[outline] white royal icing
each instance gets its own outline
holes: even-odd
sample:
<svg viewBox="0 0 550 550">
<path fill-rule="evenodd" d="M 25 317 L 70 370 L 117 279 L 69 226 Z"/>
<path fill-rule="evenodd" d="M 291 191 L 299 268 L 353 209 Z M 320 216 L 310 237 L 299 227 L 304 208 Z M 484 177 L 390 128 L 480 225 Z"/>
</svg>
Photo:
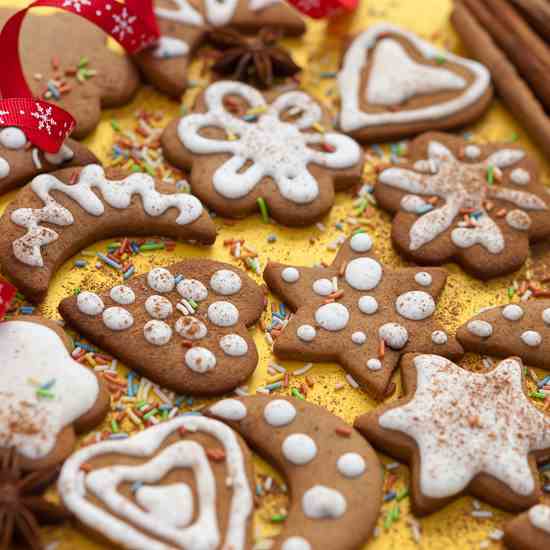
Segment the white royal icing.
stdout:
<svg viewBox="0 0 550 550">
<path fill-rule="evenodd" d="M 481 155 L 481 151 L 479 147 L 474 145 L 469 145 L 465 147 L 464 152 L 465 156 L 470 160 L 477 160 Z"/>
<path fill-rule="evenodd" d="M 220 346 L 224 353 L 229 356 L 238 357 L 246 355 L 248 351 L 248 344 L 244 338 L 237 334 L 229 334 L 224 336 L 220 340 Z"/>
<path fill-rule="evenodd" d="M 322 485 L 317 485 L 307 490 L 302 497 L 302 508 L 304 513 L 308 518 L 315 519 L 320 519 L 329 518 L 336 519 L 341 517 L 345 514 L 347 507 L 347 503 L 343 495 L 336 490 Z"/>
<path fill-rule="evenodd" d="M 397 350 L 402 349 L 406 344 L 408 340 L 408 333 L 405 327 L 396 323 L 386 323 L 379 328 L 379 337 L 391 348 Z"/>
<path fill-rule="evenodd" d="M 174 289 L 175 285 L 175 279 L 171 272 L 164 268 L 155 268 L 147 274 L 147 282 L 150 288 L 160 293 L 166 293 L 170 292 Z"/>
<path fill-rule="evenodd" d="M 281 550 L 312 550 L 312 547 L 308 541 L 302 537 L 297 536 L 293 536 L 285 540 L 281 547 Z"/>
<path fill-rule="evenodd" d="M 166 344 L 171 340 L 172 334 L 172 330 L 170 326 L 163 321 L 155 320 L 151 320 L 144 324 L 143 331 L 144 337 L 151 345 L 162 346 Z"/>
<path fill-rule="evenodd" d="M 130 312 L 118 306 L 114 306 L 108 308 L 103 311 L 102 318 L 104 325 L 108 328 L 114 331 L 121 331 L 126 330 L 133 326 L 134 320 Z"/>
<path fill-rule="evenodd" d="M 111 299 L 117 303 L 121 305 L 132 305 L 135 301 L 135 294 L 133 290 L 129 287 L 124 285 L 117 285 L 111 289 L 110 294 Z"/>
<path fill-rule="evenodd" d="M 230 302 L 222 301 L 212 303 L 208 308 L 207 315 L 209 320 L 215 325 L 221 327 L 225 327 L 234 326 L 239 321 L 239 312 L 236 306 Z"/>
<path fill-rule="evenodd" d="M 446 333 L 441 330 L 437 330 L 432 333 L 431 338 L 433 343 L 437 345 L 443 345 L 447 343 L 448 341 L 448 337 Z"/>
<path fill-rule="evenodd" d="M 306 324 L 299 326 L 296 333 L 299 339 L 305 342 L 310 342 L 314 340 L 316 336 L 316 329 L 310 325 Z"/>
<path fill-rule="evenodd" d="M 6 149 L 15 150 L 23 149 L 27 143 L 27 139 L 25 133 L 21 129 L 14 127 L 7 127 L 0 130 L 0 145 L 6 148 Z"/>
<path fill-rule="evenodd" d="M 204 94 L 207 112 L 190 114 L 181 118 L 178 127 L 179 139 L 188 150 L 196 154 L 209 154 L 224 153 L 232 156 L 215 171 L 212 181 L 215 190 L 226 199 L 238 199 L 246 196 L 266 177 L 271 177 L 283 198 L 298 204 L 307 204 L 319 197 L 319 183 L 307 168 L 312 164 L 331 169 L 345 169 L 353 167 L 361 160 L 361 150 L 357 143 L 345 135 L 333 132 L 304 132 L 309 128 L 322 121 L 322 110 L 319 104 L 303 91 L 290 91 L 278 96 L 270 106 L 266 103 L 261 93 L 246 84 L 232 81 L 222 81 L 209 85 Z M 223 99 L 228 94 L 240 96 L 253 108 L 265 109 L 258 117 L 257 122 L 248 122 L 235 116 L 226 110 Z M 207 127 L 221 128 L 236 139 L 211 139 L 200 134 L 201 130 Z M 280 118 L 281 114 L 292 108 L 300 109 L 302 114 L 297 121 L 283 122 Z M 330 145 L 333 152 L 321 151 L 310 147 L 323 143 Z M 253 162 L 244 172 L 242 168 L 247 161 Z"/>
<path fill-rule="evenodd" d="M 529 510 L 528 515 L 530 521 L 533 526 L 544 531 L 550 535 L 550 506 L 540 504 L 533 507 Z"/>
<path fill-rule="evenodd" d="M 294 406 L 289 401 L 282 399 L 276 399 L 269 402 L 264 408 L 263 415 L 266 422 L 273 427 L 280 427 L 289 425 L 295 419 L 297 412 Z"/>
<path fill-rule="evenodd" d="M 433 315 L 436 307 L 433 297 L 428 293 L 421 291 L 409 291 L 399 296 L 396 300 L 395 306 L 398 314 L 407 319 L 412 320 L 423 320 Z"/>
<path fill-rule="evenodd" d="M 296 465 L 303 465 L 312 461 L 317 454 L 317 446 L 311 437 L 305 434 L 297 433 L 286 437 L 282 444 L 282 453 L 286 460 Z"/>
<path fill-rule="evenodd" d="M 156 47 L 153 51 L 153 57 L 160 59 L 169 59 L 184 56 L 189 53 L 189 45 L 184 41 L 175 37 L 165 36 L 161 36 Z"/>
<path fill-rule="evenodd" d="M 157 486 L 141 486 L 135 493 L 136 502 L 158 520 L 166 523 L 172 527 L 179 528 L 186 527 L 190 524 L 193 517 L 194 506 L 193 495 L 190 487 L 184 483 L 176 483 L 176 484 Z"/>
<path fill-rule="evenodd" d="M 199 340 L 205 337 L 208 332 L 206 325 L 201 321 L 195 317 L 189 316 L 185 316 L 178 319 L 175 324 L 175 331 L 181 336 L 186 339 L 193 340 Z"/>
<path fill-rule="evenodd" d="M 372 358 L 367 361 L 367 368 L 372 371 L 377 371 L 381 369 L 382 368 L 382 364 L 380 360 L 375 358 Z"/>
<path fill-rule="evenodd" d="M 546 308 L 542 313 L 542 317 L 543 321 L 546 325 L 550 325 L 550 308 Z"/>
<path fill-rule="evenodd" d="M 472 320 L 467 325 L 467 330 L 472 334 L 481 338 L 486 338 L 490 337 L 493 333 L 493 329 L 491 324 L 485 321 L 479 320 Z"/>
<path fill-rule="evenodd" d="M 353 452 L 349 452 L 342 455 L 338 458 L 337 465 L 338 470 L 344 477 L 352 479 L 360 476 L 366 471 L 366 463 L 363 457 L 357 453 Z"/>
<path fill-rule="evenodd" d="M 508 225 L 514 229 L 521 231 L 527 231 L 531 226 L 531 219 L 529 215 L 525 212 L 518 209 L 514 209 L 507 212 L 505 219 Z"/>
<path fill-rule="evenodd" d="M 370 251 L 373 245 L 371 237 L 367 233 L 361 232 L 363 233 L 358 233 L 353 236 L 350 241 L 350 246 L 353 251 L 359 253 L 364 253 Z"/>
<path fill-rule="evenodd" d="M 517 168 L 512 171 L 510 175 L 510 179 L 514 184 L 519 185 L 527 185 L 530 183 L 531 179 L 529 172 L 522 168 Z"/>
<path fill-rule="evenodd" d="M 88 291 L 84 291 L 79 293 L 77 297 L 77 307 L 81 313 L 90 316 L 95 316 L 100 314 L 104 311 L 105 307 L 103 302 L 101 298 L 96 294 Z"/>
<path fill-rule="evenodd" d="M 533 347 L 539 347 L 542 342 L 542 337 L 540 333 L 532 330 L 528 330 L 521 334 L 521 338 L 522 342 L 528 346 Z"/>
<path fill-rule="evenodd" d="M 361 297 L 358 301 L 358 307 L 361 312 L 368 315 L 371 315 L 377 312 L 379 307 L 376 298 L 367 295 Z"/>
<path fill-rule="evenodd" d="M 337 302 L 332 302 L 334 303 L 325 304 L 316 310 L 315 315 L 315 320 L 320 327 L 331 332 L 339 331 L 346 327 L 350 318 L 349 312 L 346 306 Z"/>
<path fill-rule="evenodd" d="M 153 319 L 157 319 L 162 320 L 166 319 L 172 315 L 173 309 L 172 303 L 166 298 L 162 296 L 158 295 L 153 295 L 148 297 L 146 301 L 144 306 L 147 312 Z"/>
<path fill-rule="evenodd" d="M 238 274 L 230 270 L 223 269 L 215 272 L 210 279 L 210 287 L 217 293 L 223 295 L 232 295 L 237 293 L 241 290 L 242 282 Z"/>
<path fill-rule="evenodd" d="M 177 290 L 180 295 L 184 298 L 188 300 L 190 299 L 199 302 L 205 300 L 208 296 L 208 291 L 203 283 L 195 279 L 182 279 L 177 285 Z"/>
<path fill-rule="evenodd" d="M 10 166 L 7 160 L 0 156 L 0 179 L 4 179 L 5 178 L 9 175 L 10 171 Z"/>
<path fill-rule="evenodd" d="M 293 283 L 299 280 L 300 276 L 298 269 L 291 267 L 286 267 L 281 273 L 281 277 L 285 282 L 289 283 Z"/>
<path fill-rule="evenodd" d="M 185 353 L 185 362 L 188 368 L 197 373 L 202 374 L 216 367 L 216 359 L 212 352 L 205 348 L 201 347 L 192 347 Z"/>
<path fill-rule="evenodd" d="M 429 273 L 425 272 L 419 272 L 415 274 L 415 282 L 420 285 L 426 287 L 431 285 L 432 283 L 432 277 Z"/>
<path fill-rule="evenodd" d="M 315 280 L 312 286 L 314 292 L 321 296 L 327 296 L 333 293 L 334 289 L 332 281 L 325 278 Z"/>
<path fill-rule="evenodd" d="M 361 331 L 357 331 L 352 334 L 351 338 L 353 343 L 358 344 L 356 345 L 361 345 L 365 343 L 367 339 L 367 337 L 365 333 Z"/>
<path fill-rule="evenodd" d="M 522 307 L 516 304 L 512 304 L 505 306 L 502 310 L 502 316 L 506 319 L 510 321 L 517 321 L 523 317 L 524 313 Z"/>
<path fill-rule="evenodd" d="M 401 209 L 407 212 L 414 213 L 419 213 L 423 211 L 423 210 L 429 204 L 423 199 L 415 195 L 404 195 L 400 201 L 400 205 Z M 418 163 L 415 164 L 415 170 L 420 170 L 417 166 Z"/>
<path fill-rule="evenodd" d="M 245 405 L 240 401 L 236 399 L 225 399 L 220 401 L 219 401 L 209 408 L 209 412 L 215 416 L 224 420 L 237 421 L 244 419 L 247 415 L 247 410 Z"/>
<path fill-rule="evenodd" d="M 378 261 L 371 258 L 361 257 L 350 261 L 346 267 L 344 276 L 347 283 L 356 290 L 367 291 L 376 288 L 382 279 L 382 268 Z"/>
<path fill-rule="evenodd" d="M 63 144 L 57 153 L 54 154 L 50 153 L 44 153 L 45 160 L 52 164 L 58 166 L 73 159 L 74 157 L 74 153 L 67 145 Z"/>
</svg>

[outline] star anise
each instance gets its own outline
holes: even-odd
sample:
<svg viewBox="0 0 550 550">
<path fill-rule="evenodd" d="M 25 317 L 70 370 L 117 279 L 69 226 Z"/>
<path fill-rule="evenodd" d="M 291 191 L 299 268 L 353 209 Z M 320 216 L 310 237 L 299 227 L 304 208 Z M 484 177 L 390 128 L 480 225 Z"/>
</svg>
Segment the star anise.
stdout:
<svg viewBox="0 0 550 550">
<path fill-rule="evenodd" d="M 301 69 L 293 60 L 287 51 L 277 44 L 282 35 L 279 31 L 269 28 L 263 28 L 256 37 L 246 37 L 231 29 L 220 29 L 212 30 L 209 35 L 210 41 L 214 46 L 222 50 L 221 56 L 212 67 L 215 72 L 225 75 L 230 75 L 232 79 L 247 81 L 256 80 L 259 85 L 265 87 L 271 87 L 275 77 L 288 77 L 297 74 Z"/>
<path fill-rule="evenodd" d="M 28 474 L 22 474 L 17 453 L 14 448 L 6 449 L 0 449 L 0 550 L 6 550 L 11 549 L 15 539 L 33 550 L 41 550 L 43 546 L 40 533 L 40 525 L 59 523 L 69 518 L 70 514 L 62 507 L 49 502 L 43 497 L 43 493 L 55 479 L 59 472 L 58 468 L 49 469 Z"/>
</svg>

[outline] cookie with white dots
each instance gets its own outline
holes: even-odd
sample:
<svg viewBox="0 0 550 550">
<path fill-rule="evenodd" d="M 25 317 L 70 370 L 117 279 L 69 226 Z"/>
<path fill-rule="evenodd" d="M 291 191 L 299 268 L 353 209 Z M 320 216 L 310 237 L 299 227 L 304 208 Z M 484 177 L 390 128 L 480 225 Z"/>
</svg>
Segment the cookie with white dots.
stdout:
<svg viewBox="0 0 550 550">
<path fill-rule="evenodd" d="M 350 550 L 362 547 L 373 532 L 381 505 L 383 479 L 379 460 L 373 450 L 360 434 L 337 417 L 323 408 L 303 400 L 287 397 L 252 396 L 236 399 L 227 399 L 217 402 L 205 411 L 206 415 L 227 423 L 241 435 L 250 447 L 282 473 L 289 487 L 290 499 L 287 518 L 281 533 L 275 539 L 273 548 L 279 550 Z"/>
<path fill-rule="evenodd" d="M 550 370 L 550 299 L 537 299 L 527 301 L 490 308 L 484 310 L 469 320 L 457 330 L 457 338 L 463 346 L 465 350 L 486 355 L 500 357 L 517 356 L 521 358 L 525 364 Z"/>
<path fill-rule="evenodd" d="M 506 547 L 510 550 L 538 550 L 550 548 L 550 506 L 543 504 L 539 504 L 534 506 L 528 511 L 508 522 L 504 527 L 504 536 L 503 541 Z"/>
<path fill-rule="evenodd" d="M 440 268 L 420 268 L 388 269 L 373 255 L 373 241 L 367 233 L 358 232 L 345 242 L 331 266 L 325 267 L 303 267 L 269 263 L 264 272 L 264 278 L 270 289 L 288 305 L 294 314 L 275 342 L 273 350 L 279 358 L 312 361 L 333 361 L 339 363 L 356 381 L 360 386 L 376 398 L 383 398 L 402 354 L 413 351 L 435 353 L 454 358 L 462 355 L 462 347 L 435 319 L 437 300 L 446 285 L 447 272 Z"/>
<path fill-rule="evenodd" d="M 248 330 L 259 318 L 265 305 L 265 297 L 261 288 L 241 270 L 229 265 L 209 260 L 192 259 L 164 267 L 159 267 L 101 294 L 85 291 L 60 302 L 59 310 L 64 319 L 80 333 L 147 378 L 180 394 L 203 395 L 219 395 L 232 390 L 244 383 L 257 366 L 258 354 L 253 340 Z"/>
</svg>

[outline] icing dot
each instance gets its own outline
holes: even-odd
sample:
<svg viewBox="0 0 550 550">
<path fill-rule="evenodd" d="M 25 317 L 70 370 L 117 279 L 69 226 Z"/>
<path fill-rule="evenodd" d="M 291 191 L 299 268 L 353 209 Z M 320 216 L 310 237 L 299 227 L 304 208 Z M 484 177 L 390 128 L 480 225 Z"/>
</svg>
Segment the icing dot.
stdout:
<svg viewBox="0 0 550 550">
<path fill-rule="evenodd" d="M 345 280 L 349 285 L 358 290 L 366 291 L 374 289 L 379 284 L 382 277 L 382 267 L 378 262 L 370 258 L 356 258 L 348 263 L 345 272 Z"/>
<path fill-rule="evenodd" d="M 114 306 L 103 311 L 103 322 L 106 327 L 114 331 L 121 331 L 132 327 L 134 320 L 131 314 L 126 310 L 118 306 Z"/>
<path fill-rule="evenodd" d="M 208 296 L 208 291 L 203 283 L 195 279 L 184 279 L 177 284 L 177 290 L 181 297 L 188 300 L 190 299 L 199 302 L 205 300 Z"/>
<path fill-rule="evenodd" d="M 379 328 L 379 337 L 385 341 L 385 342 L 390 348 L 398 350 L 403 348 L 406 344 L 408 340 L 408 333 L 406 328 L 396 323 L 386 323 Z"/>
<path fill-rule="evenodd" d="M 522 168 L 516 168 L 511 172 L 510 177 L 511 181 L 518 185 L 528 185 L 531 179 L 529 172 Z"/>
<path fill-rule="evenodd" d="M 406 195 L 402 197 L 400 205 L 402 210 L 413 213 L 419 213 L 428 204 L 425 200 L 420 197 L 416 195 Z"/>
<path fill-rule="evenodd" d="M 223 269 L 215 272 L 210 279 L 210 287 L 217 293 L 223 295 L 232 295 L 237 293 L 240 291 L 242 284 L 240 277 L 233 271 Z"/>
<path fill-rule="evenodd" d="M 350 244 L 351 249 L 356 252 L 361 253 L 367 252 L 371 250 L 372 246 L 372 240 L 370 236 L 366 233 L 359 233 L 354 235 L 351 239 Z"/>
<path fill-rule="evenodd" d="M 78 294 L 77 299 L 77 306 L 80 312 L 86 315 L 90 316 L 94 316 L 99 314 L 103 312 L 104 308 L 104 303 L 98 295 L 94 293 L 85 291 Z"/>
<path fill-rule="evenodd" d="M 201 347 L 192 347 L 185 353 L 185 362 L 188 368 L 197 373 L 201 374 L 213 369 L 216 365 L 216 358 L 208 349 Z"/>
<path fill-rule="evenodd" d="M 350 316 L 348 309 L 343 305 L 337 302 L 326 304 L 317 309 L 315 313 L 315 320 L 320 326 L 326 330 L 333 332 L 341 330 L 348 324 Z"/>
<path fill-rule="evenodd" d="M 513 228 L 520 231 L 526 231 L 530 228 L 531 224 L 531 219 L 529 215 L 525 212 L 519 209 L 515 209 L 508 212 L 505 219 L 508 225 Z"/>
<path fill-rule="evenodd" d="M 124 305 L 132 305 L 135 301 L 135 294 L 133 290 L 127 286 L 123 285 L 119 285 L 112 288 L 110 292 L 110 296 L 112 300 L 119 304 Z"/>
<path fill-rule="evenodd" d="M 374 297 L 370 296 L 362 296 L 358 301 L 358 307 L 361 312 L 368 315 L 372 315 L 378 311 L 378 302 Z"/>
<path fill-rule="evenodd" d="M 316 336 L 316 329 L 310 325 L 306 324 L 298 327 L 297 331 L 296 333 L 299 339 L 305 342 L 309 342 L 313 340 Z"/>
<path fill-rule="evenodd" d="M 417 272 L 415 276 L 415 282 L 420 285 L 425 287 L 431 285 L 432 283 L 432 277 L 429 273 L 425 272 Z"/>
<path fill-rule="evenodd" d="M 278 399 L 271 401 L 265 406 L 263 415 L 266 422 L 273 427 L 280 427 L 289 425 L 293 421 L 296 416 L 297 412 L 294 406 L 289 401 L 282 399 Z"/>
<path fill-rule="evenodd" d="M 511 304 L 504 307 L 502 311 L 502 316 L 506 319 L 510 321 L 516 321 L 522 318 L 524 314 L 523 309 L 519 305 L 515 304 Z"/>
<path fill-rule="evenodd" d="M 2 157 L 0 157 L 0 179 L 2 179 L 8 176 L 10 172 L 10 166 L 8 162 Z"/>
<path fill-rule="evenodd" d="M 335 490 L 322 485 L 316 485 L 305 492 L 302 498 L 302 508 L 306 516 L 313 519 L 336 518 L 343 516 L 347 508 L 347 504 L 345 499 L 341 493 Z"/>
<path fill-rule="evenodd" d="M 237 357 L 246 355 L 248 351 L 248 345 L 246 341 L 240 335 L 236 334 L 230 334 L 223 336 L 220 340 L 220 346 L 224 353 L 229 356 Z"/>
<path fill-rule="evenodd" d="M 361 331 L 357 331 L 352 334 L 351 338 L 353 343 L 360 345 L 364 344 L 366 341 L 367 337 L 365 333 Z"/>
<path fill-rule="evenodd" d="M 479 337 L 483 338 L 487 338 L 491 336 L 493 332 L 492 326 L 486 321 L 475 320 L 471 321 L 467 324 L 467 330 L 471 333 Z"/>
<path fill-rule="evenodd" d="M 145 339 L 150 343 L 157 346 L 161 346 L 167 344 L 170 340 L 172 336 L 172 329 L 165 322 L 157 320 L 149 320 L 144 326 L 143 331 Z"/>
<path fill-rule="evenodd" d="M 334 290 L 332 282 L 328 279 L 325 278 L 314 281 L 313 286 L 313 291 L 317 294 L 321 296 L 327 296 L 333 293 Z"/>
<path fill-rule="evenodd" d="M 166 293 L 171 291 L 174 289 L 175 283 L 174 276 L 167 269 L 161 268 L 156 268 L 149 272 L 147 276 L 147 280 L 149 287 L 156 291 L 160 293 Z"/>
<path fill-rule="evenodd" d="M 147 312 L 152 318 L 157 319 L 165 319 L 169 317 L 173 312 L 173 308 L 171 302 L 166 298 L 162 296 L 157 295 L 153 295 L 146 299 L 145 308 Z"/>
<path fill-rule="evenodd" d="M 550 308 L 546 308 L 542 313 L 542 317 L 543 321 L 546 325 L 550 325 Z"/>
<path fill-rule="evenodd" d="M 381 369 L 382 368 L 382 364 L 380 360 L 375 358 L 372 358 L 367 361 L 367 368 L 372 371 L 376 371 Z"/>
<path fill-rule="evenodd" d="M 58 152 L 54 154 L 48 153 L 44 153 L 44 156 L 47 162 L 58 166 L 74 158 L 74 152 L 70 148 L 63 144 Z"/>
<path fill-rule="evenodd" d="M 447 343 L 448 341 L 448 337 L 446 333 L 441 330 L 437 330 L 432 333 L 431 338 L 433 343 L 437 345 L 443 345 Z"/>
<path fill-rule="evenodd" d="M 542 342 L 542 338 L 539 332 L 529 330 L 522 333 L 521 339 L 525 345 L 532 347 L 538 347 Z"/>
<path fill-rule="evenodd" d="M 288 283 L 292 283 L 297 282 L 300 276 L 299 271 L 295 268 L 292 267 L 288 267 L 282 270 L 281 276 L 284 281 Z"/>
<path fill-rule="evenodd" d="M 223 301 L 219 301 L 211 304 L 208 308 L 207 314 L 210 321 L 217 326 L 224 327 L 234 326 L 239 320 L 239 310 L 231 303 Z"/>
<path fill-rule="evenodd" d="M 236 399 L 225 399 L 216 403 L 209 409 L 210 413 L 217 417 L 227 420 L 235 421 L 239 421 L 245 418 L 247 414 L 246 406 L 240 401 Z"/>
<path fill-rule="evenodd" d="M 399 296 L 396 301 L 396 311 L 403 317 L 410 320 L 423 320 L 433 315 L 435 308 L 435 303 L 431 295 L 422 291 L 410 291 Z"/>
<path fill-rule="evenodd" d="M 192 316 L 185 316 L 178 319 L 175 324 L 175 331 L 181 336 L 186 339 L 193 340 L 198 340 L 204 338 L 207 334 L 207 327 L 203 322 Z"/>
<path fill-rule="evenodd" d="M 362 475 L 366 469 L 366 463 L 362 456 L 357 453 L 349 452 L 341 455 L 337 462 L 337 469 L 345 478 L 356 478 Z"/>
<path fill-rule="evenodd" d="M 303 465 L 312 461 L 317 454 L 317 446 L 311 437 L 305 434 L 298 433 L 287 436 L 283 442 L 282 447 L 283 456 L 291 463 L 297 465 Z"/>
<path fill-rule="evenodd" d="M 26 136 L 21 129 L 14 127 L 8 127 L 0 130 L 0 144 L 4 147 L 8 149 L 15 150 L 21 149 L 26 146 L 27 140 Z"/>
<path fill-rule="evenodd" d="M 308 541 L 302 537 L 297 536 L 293 536 L 285 540 L 281 547 L 281 550 L 312 550 L 312 547 Z"/>
<path fill-rule="evenodd" d="M 467 158 L 471 160 L 475 160 L 479 158 L 481 154 L 481 150 L 477 146 L 473 145 L 469 145 L 465 148 L 464 153 Z"/>
</svg>

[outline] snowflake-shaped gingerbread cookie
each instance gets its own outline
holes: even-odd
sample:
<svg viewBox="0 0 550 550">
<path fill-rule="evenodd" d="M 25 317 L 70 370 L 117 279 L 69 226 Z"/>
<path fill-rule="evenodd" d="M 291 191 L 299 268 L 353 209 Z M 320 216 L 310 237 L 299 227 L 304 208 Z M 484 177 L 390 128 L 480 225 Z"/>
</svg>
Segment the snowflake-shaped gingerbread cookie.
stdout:
<svg viewBox="0 0 550 550">
<path fill-rule="evenodd" d="M 454 136 L 437 133 L 427 133 L 414 140 L 409 147 L 409 163 L 385 169 L 379 175 L 375 193 L 381 207 L 395 214 L 391 239 L 404 256 L 420 264 L 435 265 L 454 259 L 473 275 L 485 279 L 509 273 L 521 267 L 527 258 L 530 242 L 550 235 L 549 197 L 538 178 L 538 169 L 534 160 L 520 147 L 507 144 L 476 145 Z"/>
<path fill-rule="evenodd" d="M 314 361 L 335 361 L 341 364 L 362 387 L 376 398 L 382 398 L 402 354 L 413 351 L 435 353 L 454 358 L 462 355 L 462 349 L 453 336 L 447 334 L 435 319 L 436 301 L 445 286 L 447 272 L 440 268 L 426 268 L 386 269 L 371 252 L 372 242 L 367 233 L 357 233 L 344 244 L 331 266 L 308 268 L 269 263 L 264 273 L 264 278 L 271 290 L 277 295 L 295 312 L 285 329 L 275 341 L 274 353 L 281 358 Z"/>
<path fill-rule="evenodd" d="M 316 221 L 329 211 L 334 202 L 334 191 L 358 183 L 362 174 L 363 154 L 358 144 L 349 137 L 331 131 L 328 115 L 317 101 L 303 91 L 287 91 L 268 103 L 260 91 L 243 83 L 232 81 L 220 81 L 209 86 L 199 100 L 193 113 L 175 121 L 167 128 L 162 138 L 163 148 L 168 159 L 180 167 L 191 168 L 191 185 L 195 194 L 218 213 L 228 217 L 243 217 L 258 210 L 258 199 L 264 199 L 273 218 L 287 225 L 305 225 Z"/>
</svg>

